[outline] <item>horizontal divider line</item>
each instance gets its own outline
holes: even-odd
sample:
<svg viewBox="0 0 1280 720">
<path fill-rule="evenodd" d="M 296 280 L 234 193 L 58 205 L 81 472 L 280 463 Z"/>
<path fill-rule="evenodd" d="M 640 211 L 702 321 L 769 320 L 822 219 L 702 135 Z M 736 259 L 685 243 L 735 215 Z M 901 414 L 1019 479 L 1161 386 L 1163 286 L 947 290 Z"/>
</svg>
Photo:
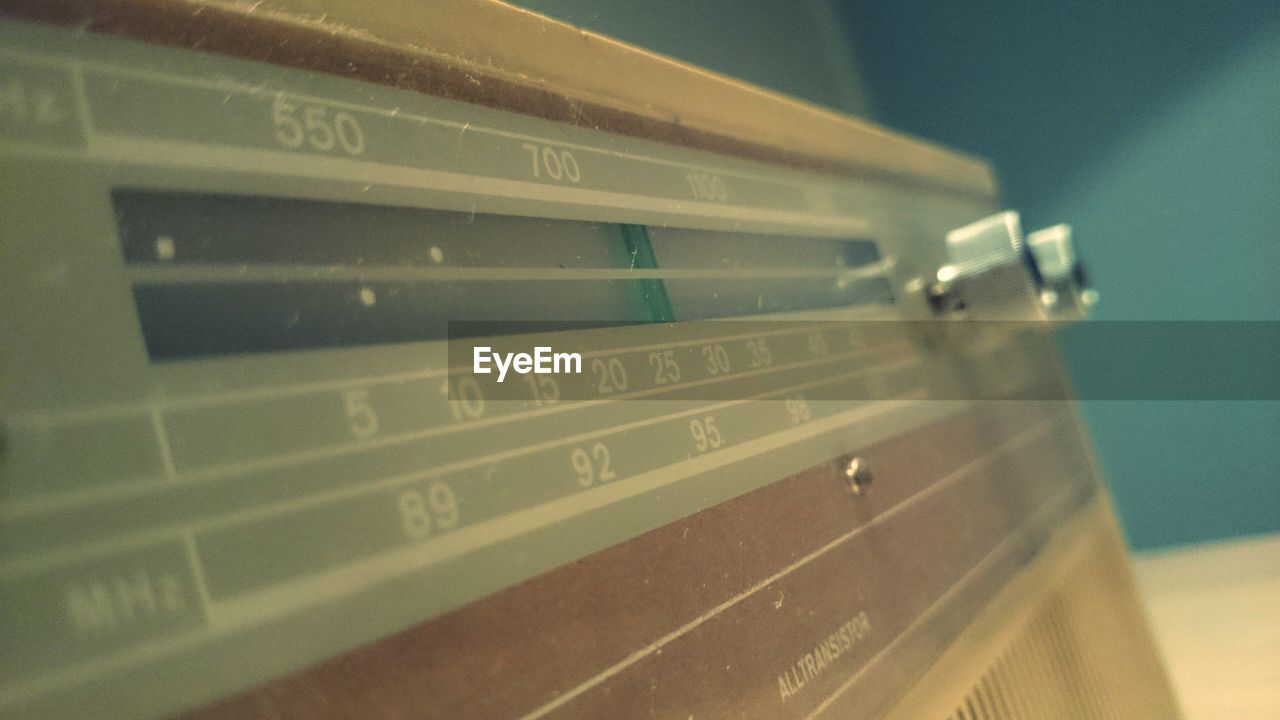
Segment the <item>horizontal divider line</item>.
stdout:
<svg viewBox="0 0 1280 720">
<path fill-rule="evenodd" d="M 178 472 L 174 479 L 178 483 L 201 482 L 229 474 L 234 474 L 343 455 L 368 449 L 398 445 L 408 442 L 522 421 L 590 407 L 595 407 L 662 395 L 699 387 L 839 362 L 876 353 L 861 352 L 832 355 L 813 360 L 747 371 L 727 376 L 719 376 L 681 383 L 674 386 L 656 387 L 597 400 L 565 401 L 522 412 L 412 431 L 338 445 L 312 449 L 289 454 Z M 915 362 L 899 360 L 895 363 L 857 370 L 856 374 L 870 374 L 878 370 L 897 369 Z M 728 402 L 738 403 L 763 396 L 752 396 Z M 771 390 L 767 394 L 785 393 L 791 389 Z M 819 383 L 831 382 L 835 379 L 821 379 Z M 702 409 L 707 410 L 721 405 L 713 405 Z"/>
<path fill-rule="evenodd" d="M 878 356 L 890 351 L 903 352 L 907 348 L 900 346 L 886 346 L 880 348 L 826 356 L 822 358 L 682 383 L 676 385 L 633 392 L 598 400 L 567 401 L 527 411 L 450 425 L 442 425 L 338 445 L 199 469 L 194 471 L 179 471 L 170 477 L 158 475 L 85 490 L 70 491 L 51 496 L 14 499 L 0 507 L 0 523 L 113 498 L 169 489 L 177 483 L 203 482 L 228 475 L 332 457 L 444 435 L 491 427 L 538 417 L 684 390 L 693 387 L 750 378 L 766 374 L 810 367 L 869 355 Z M 886 367 L 894 369 L 907 364 L 898 361 Z M 356 383 L 341 383 L 335 387 L 350 387 Z M 884 370 L 886 366 L 877 366 L 867 371 Z"/>
<path fill-rule="evenodd" d="M 469 132 L 529 141 L 620 158 L 692 170 L 705 171 L 742 179 L 771 182 L 790 187 L 807 188 L 812 185 L 803 181 L 781 179 L 769 174 L 653 157 L 559 139 L 519 133 L 463 122 L 442 119 L 405 111 L 399 107 L 389 109 L 304 93 L 294 92 L 226 79 L 212 80 L 95 60 L 87 70 L 98 73 L 107 72 L 120 76 L 178 86 L 211 90 L 223 93 L 235 93 L 254 97 L 287 98 L 404 121 L 421 126 L 432 125 L 458 130 L 460 134 Z M 0 48 L 0 54 L 47 66 L 73 68 L 82 72 L 86 69 L 84 62 L 46 53 Z M 406 92 L 416 95 L 424 95 L 396 88 L 384 88 L 388 92 Z M 787 168 L 779 168 L 779 172 L 794 172 Z M 85 115 L 91 115 L 91 108 L 85 107 Z"/>
<path fill-rule="evenodd" d="M 233 390 L 213 395 L 173 397 L 159 399 L 165 410 L 177 410 L 230 404 L 243 400 L 258 400 L 354 387 L 396 383 L 446 376 L 451 371 L 466 371 L 465 366 L 414 371 L 375 376 L 358 376 L 347 378 L 275 385 L 267 387 Z M 38 427 L 61 424 L 72 424 L 89 420 L 134 416 L 144 416 L 150 412 L 150 402 L 110 404 L 8 417 L 5 422 L 12 426 Z M 613 348 L 583 353 L 584 358 L 607 355 L 691 346 L 691 345 L 794 334 L 811 330 L 816 326 L 719 336 L 651 345 Z M 407 344 L 427 346 L 438 345 L 439 340 Z M 332 348 L 316 352 L 333 352 Z M 369 347 L 356 348 L 363 351 Z"/>
<path fill-rule="evenodd" d="M 416 569 L 467 554 L 486 547 L 680 481 L 692 476 L 783 447 L 800 435 L 814 434 L 846 427 L 853 422 L 885 415 L 912 401 L 897 400 L 890 406 L 856 408 L 811 423 L 812 427 L 800 426 L 728 447 L 669 466 L 647 471 L 587 490 L 526 508 L 442 535 L 438 538 L 398 548 L 342 566 L 312 573 L 304 584 L 295 579 L 247 593 L 231 600 L 213 601 L 209 615 L 212 623 L 244 624 L 244 619 L 274 602 L 283 606 L 275 614 L 282 614 L 327 593 L 335 598 L 400 574 L 404 568 Z M 280 587 L 289 588 L 288 601 L 281 603 Z M 672 467 L 680 467 L 680 472 L 670 472 Z M 428 552 L 433 546 L 440 549 L 434 553 Z M 342 588 L 335 594 L 332 588 Z"/>
<path fill-rule="evenodd" d="M 519 281 L 587 281 L 711 279 L 734 280 L 771 279 L 833 279 L 847 282 L 885 277 L 885 268 L 882 260 L 874 266 L 832 269 L 812 268 L 775 269 L 671 268 L 647 269 L 599 268 L 566 269 L 562 268 L 444 267 L 421 266 L 417 267 L 326 265 L 199 263 L 166 264 L 159 262 L 130 264 L 129 275 L 133 282 L 154 284 L 276 282 L 354 282 L 473 281 L 496 280 Z"/>
<path fill-rule="evenodd" d="M 99 133 L 89 140 L 88 157 L 123 164 L 227 170 L 367 183 L 562 204 L 576 204 L 602 208 L 662 212 L 682 217 L 743 220 L 789 225 L 823 233 L 814 238 L 834 237 L 838 234 L 864 234 L 871 226 L 863 217 L 812 214 L 807 212 L 714 203 L 567 186 L 487 176 L 470 175 L 449 170 L 394 165 L 376 161 L 308 155 L 290 151 L 207 144 L 160 138 L 139 138 Z"/>
<path fill-rule="evenodd" d="M 642 648 L 538 708 L 522 716 L 520 720 L 537 720 L 611 678 L 637 662 L 661 650 L 665 646 L 685 635 L 712 618 L 820 557 L 828 553 L 874 526 L 882 524 L 907 508 L 936 493 L 947 488 L 1011 450 L 1045 434 L 1052 424 L 1053 420 L 1044 420 L 1010 438 L 986 454 L 968 462 L 876 516 L 749 587 L 697 617 Z"/>
<path fill-rule="evenodd" d="M 979 578 L 981 573 L 994 564 L 1012 554 L 1023 550 L 1021 544 L 1027 541 L 1026 535 L 1042 526 L 1045 517 L 1053 517 L 1056 513 L 1072 509 L 1072 491 L 1078 489 L 1069 487 L 1060 490 L 1032 512 L 1031 517 L 1003 540 L 959 579 L 950 586 L 890 642 L 847 678 L 832 694 L 828 696 L 806 716 L 805 720 L 813 720 L 823 713 L 861 677 L 922 625 L 940 612 L 948 600 L 966 589 Z M 1087 500 L 1079 507 L 1088 507 Z"/>
<path fill-rule="evenodd" d="M 52 691 L 72 685 L 101 674 L 158 658 L 213 639 L 256 623 L 267 621 L 272 618 L 258 618 L 251 620 L 238 615 L 236 622 L 246 623 L 242 625 L 233 624 L 229 613 L 223 623 L 216 626 L 209 625 L 180 636 L 149 641 L 107 657 L 88 661 L 31 679 L 0 688 L 0 707 L 9 706 L 30 700 Z M 716 457 L 717 453 L 709 453 L 693 460 L 703 460 Z M 859 410 L 880 409 L 884 415 L 891 411 L 879 406 Z M 781 435 L 806 428 L 801 425 Z M 900 504 L 911 502 L 918 494 Z M 873 518 L 868 524 L 877 522 Z"/>
<path fill-rule="evenodd" d="M 161 541 L 183 531 L 200 532 L 336 500 L 357 497 L 406 484 L 593 438 L 610 435 L 683 417 L 717 410 L 777 395 L 849 379 L 872 371 L 857 370 L 834 377 L 808 382 L 742 399 L 722 402 L 582 433 L 528 446 L 523 446 L 400 475 L 391 476 L 353 486 L 341 487 L 244 509 L 212 518 L 160 527 L 154 527 L 142 532 L 122 535 L 23 558 L 18 561 L 7 559 L 0 567 L 0 577 L 67 563 L 83 558 Z M 152 490 L 180 488 L 184 481 L 180 475 L 176 482 L 167 481 L 157 486 L 148 485 L 145 489 Z M 680 466 L 686 460 L 667 465 L 664 469 Z M 808 424 L 801 424 L 796 428 L 803 429 Z"/>
</svg>

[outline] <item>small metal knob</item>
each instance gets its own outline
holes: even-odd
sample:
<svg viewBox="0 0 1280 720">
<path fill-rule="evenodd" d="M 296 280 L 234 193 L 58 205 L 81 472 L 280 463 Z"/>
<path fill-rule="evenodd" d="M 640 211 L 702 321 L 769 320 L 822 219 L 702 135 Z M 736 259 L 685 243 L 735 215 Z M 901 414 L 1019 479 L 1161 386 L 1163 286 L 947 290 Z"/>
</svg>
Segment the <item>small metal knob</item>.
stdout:
<svg viewBox="0 0 1280 720">
<path fill-rule="evenodd" d="M 1034 232 L 1027 236 L 1027 245 L 1033 257 L 1041 278 L 1040 301 L 1054 319 L 1073 319 L 1083 317 L 1098 298 L 1098 293 L 1089 286 L 1083 265 L 1077 257 L 1072 238 L 1072 231 L 1069 225 L 1062 224 Z"/>
<path fill-rule="evenodd" d="M 946 236 L 947 264 L 938 270 L 928 293 L 930 303 L 936 313 L 981 320 L 1073 320 L 1082 318 L 1098 295 L 1088 287 L 1083 267 L 1076 256 L 1069 226 L 1059 225 L 1033 233 L 1024 240 L 1018 212 L 1005 211 L 951 231 Z"/>
<path fill-rule="evenodd" d="M 872 482 L 872 475 L 869 465 L 866 460 L 860 457 L 852 457 L 845 463 L 845 472 L 850 492 L 858 496 L 867 490 L 867 486 Z"/>
</svg>

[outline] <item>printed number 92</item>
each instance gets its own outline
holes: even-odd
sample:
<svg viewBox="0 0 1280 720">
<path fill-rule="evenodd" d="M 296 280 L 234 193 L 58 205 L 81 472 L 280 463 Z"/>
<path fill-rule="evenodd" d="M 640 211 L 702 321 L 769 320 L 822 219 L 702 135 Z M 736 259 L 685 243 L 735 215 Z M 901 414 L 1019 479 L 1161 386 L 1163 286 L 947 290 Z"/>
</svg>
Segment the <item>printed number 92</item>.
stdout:
<svg viewBox="0 0 1280 720">
<path fill-rule="evenodd" d="M 570 454 L 570 462 L 576 474 L 578 484 L 584 488 L 590 487 L 597 482 L 606 482 L 614 479 L 618 476 L 611 467 L 611 458 L 607 445 L 597 442 L 588 448 L 584 447 L 578 447 L 573 449 Z"/>
</svg>

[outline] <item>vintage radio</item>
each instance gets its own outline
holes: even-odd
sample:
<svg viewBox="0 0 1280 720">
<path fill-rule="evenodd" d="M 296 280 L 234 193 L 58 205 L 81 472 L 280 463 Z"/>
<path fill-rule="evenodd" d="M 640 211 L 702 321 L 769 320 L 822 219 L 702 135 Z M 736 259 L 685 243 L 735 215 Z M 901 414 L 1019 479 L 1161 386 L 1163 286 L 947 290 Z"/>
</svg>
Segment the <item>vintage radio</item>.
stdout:
<svg viewBox="0 0 1280 720">
<path fill-rule="evenodd" d="M 7 718 L 540 718 L 544 717 L 1169 718 L 1177 716 L 1128 573 L 1126 553 L 1053 349 L 1050 328 L 1081 316 L 1094 300 L 1062 226 L 1024 236 L 983 162 L 494 2 L 126 1 L 4 1 L 0 41 L 0 714 Z M 481 377 L 464 361 L 478 346 L 516 346 L 528 339 L 579 350 L 580 372 Z"/>
</svg>

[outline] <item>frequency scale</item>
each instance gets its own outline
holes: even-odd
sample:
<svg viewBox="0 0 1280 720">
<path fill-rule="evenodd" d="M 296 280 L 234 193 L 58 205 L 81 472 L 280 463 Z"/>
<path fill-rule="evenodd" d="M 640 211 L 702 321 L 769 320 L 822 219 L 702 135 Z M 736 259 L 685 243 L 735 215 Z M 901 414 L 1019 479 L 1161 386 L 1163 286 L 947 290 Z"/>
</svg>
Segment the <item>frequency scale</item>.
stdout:
<svg viewBox="0 0 1280 720">
<path fill-rule="evenodd" d="M 1079 315 L 1094 301 L 1061 227 L 1023 237 L 984 163 L 670 61 L 494 2 L 375 3 L 323 15 L 306 2 L 149 2 L 1 2 L 0 47 L 0 712 L 4 717 L 701 717 L 1174 717 L 1102 487 L 1043 327 Z M 581 350 L 581 373 L 514 377 L 501 386 L 465 367 L 474 343 L 523 343 L 530 337 Z"/>
</svg>

